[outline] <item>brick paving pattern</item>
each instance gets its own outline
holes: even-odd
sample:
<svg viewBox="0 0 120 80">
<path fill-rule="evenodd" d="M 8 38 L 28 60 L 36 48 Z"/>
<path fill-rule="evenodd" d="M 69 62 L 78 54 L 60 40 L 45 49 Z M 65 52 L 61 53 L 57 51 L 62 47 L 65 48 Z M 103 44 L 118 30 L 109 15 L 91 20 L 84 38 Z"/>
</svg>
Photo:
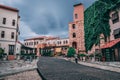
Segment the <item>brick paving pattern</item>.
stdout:
<svg viewBox="0 0 120 80">
<path fill-rule="evenodd" d="M 120 80 L 120 73 L 109 71 L 104 70 L 90 67 L 81 65 L 80 64 L 76 64 L 72 62 L 61 59 L 49 57 L 41 57 L 37 64 L 38 66 L 38 68 L 43 77 L 47 80 Z"/>
<path fill-rule="evenodd" d="M 37 71 L 35 70 L 31 70 L 33 71 L 28 71 L 19 73 L 9 76 L 6 77 L 1 79 L 0 80 L 42 80 Z"/>
</svg>

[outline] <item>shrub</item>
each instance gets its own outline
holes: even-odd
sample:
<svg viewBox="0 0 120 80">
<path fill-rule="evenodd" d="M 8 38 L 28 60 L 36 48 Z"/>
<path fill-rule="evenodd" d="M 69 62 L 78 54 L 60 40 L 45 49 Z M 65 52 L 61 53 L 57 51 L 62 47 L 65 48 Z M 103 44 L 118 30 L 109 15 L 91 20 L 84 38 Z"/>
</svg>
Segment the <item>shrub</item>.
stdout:
<svg viewBox="0 0 120 80">
<path fill-rule="evenodd" d="M 83 54 L 78 54 L 78 57 L 86 57 L 86 54 L 85 54 L 81 53 Z"/>
<path fill-rule="evenodd" d="M 4 51 L 1 47 L 0 50 L 0 58 L 1 60 L 4 54 Z"/>
<path fill-rule="evenodd" d="M 70 47 L 68 50 L 67 57 L 74 57 L 74 55 L 76 52 L 74 48 Z"/>
</svg>

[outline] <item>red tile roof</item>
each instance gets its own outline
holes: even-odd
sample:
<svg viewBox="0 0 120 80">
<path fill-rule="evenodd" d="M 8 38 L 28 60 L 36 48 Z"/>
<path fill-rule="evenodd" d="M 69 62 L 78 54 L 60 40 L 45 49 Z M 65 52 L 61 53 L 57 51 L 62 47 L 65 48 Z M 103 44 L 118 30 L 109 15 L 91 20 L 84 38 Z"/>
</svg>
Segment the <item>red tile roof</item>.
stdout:
<svg viewBox="0 0 120 80">
<path fill-rule="evenodd" d="M 46 36 L 39 36 L 41 37 L 37 37 L 26 39 L 23 41 L 31 40 L 44 39 L 51 40 L 59 38 L 58 37 Z"/>
<path fill-rule="evenodd" d="M 43 39 L 47 37 L 45 36 L 39 36 L 41 37 L 37 37 L 26 39 L 23 41 L 32 40 Z"/>
<path fill-rule="evenodd" d="M 13 11 L 18 12 L 20 11 L 16 8 L 13 8 L 8 6 L 2 5 L 0 3 L 0 8 L 1 8 Z"/>
<path fill-rule="evenodd" d="M 110 48 L 114 46 L 115 45 L 120 42 L 120 38 L 113 40 L 109 42 L 102 46 L 101 45 L 101 49 Z"/>
</svg>

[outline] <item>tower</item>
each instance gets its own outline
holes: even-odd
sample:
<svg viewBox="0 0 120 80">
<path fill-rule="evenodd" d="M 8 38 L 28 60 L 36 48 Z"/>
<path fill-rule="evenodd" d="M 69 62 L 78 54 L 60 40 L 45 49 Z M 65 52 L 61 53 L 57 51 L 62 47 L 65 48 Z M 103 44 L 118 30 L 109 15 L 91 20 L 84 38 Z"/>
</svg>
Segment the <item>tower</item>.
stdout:
<svg viewBox="0 0 120 80">
<path fill-rule="evenodd" d="M 76 48 L 75 49 L 77 54 L 78 53 L 85 53 L 84 38 L 84 7 L 82 3 L 81 3 L 74 5 L 73 20 L 73 22 L 70 22 L 69 25 L 69 37 L 70 47 Z"/>
</svg>

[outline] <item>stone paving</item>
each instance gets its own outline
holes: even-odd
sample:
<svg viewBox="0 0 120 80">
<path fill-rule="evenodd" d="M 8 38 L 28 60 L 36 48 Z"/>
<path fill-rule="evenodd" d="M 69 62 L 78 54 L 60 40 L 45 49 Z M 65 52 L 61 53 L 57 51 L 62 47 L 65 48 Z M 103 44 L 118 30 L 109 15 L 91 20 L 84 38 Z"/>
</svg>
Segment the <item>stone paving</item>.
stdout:
<svg viewBox="0 0 120 80">
<path fill-rule="evenodd" d="M 37 64 L 37 60 L 33 60 L 32 62 L 28 61 L 18 60 L 15 60 L 11 61 L 0 61 L 0 77 L 13 74 L 20 72 L 29 70 L 34 69 L 38 68 L 37 67 L 36 62 Z"/>
<path fill-rule="evenodd" d="M 42 80 L 40 76 L 39 75 L 36 70 L 29 70 L 31 71 L 27 71 L 19 73 L 12 75 L 1 78 L 0 80 Z"/>
<path fill-rule="evenodd" d="M 38 69 L 43 77 L 46 79 L 44 80 L 120 80 L 120 73 L 109 71 L 104 70 L 90 67 L 79 64 L 76 64 L 72 62 L 64 60 L 65 59 L 61 59 L 49 57 L 41 57 L 37 64 L 38 68 Z"/>
</svg>

